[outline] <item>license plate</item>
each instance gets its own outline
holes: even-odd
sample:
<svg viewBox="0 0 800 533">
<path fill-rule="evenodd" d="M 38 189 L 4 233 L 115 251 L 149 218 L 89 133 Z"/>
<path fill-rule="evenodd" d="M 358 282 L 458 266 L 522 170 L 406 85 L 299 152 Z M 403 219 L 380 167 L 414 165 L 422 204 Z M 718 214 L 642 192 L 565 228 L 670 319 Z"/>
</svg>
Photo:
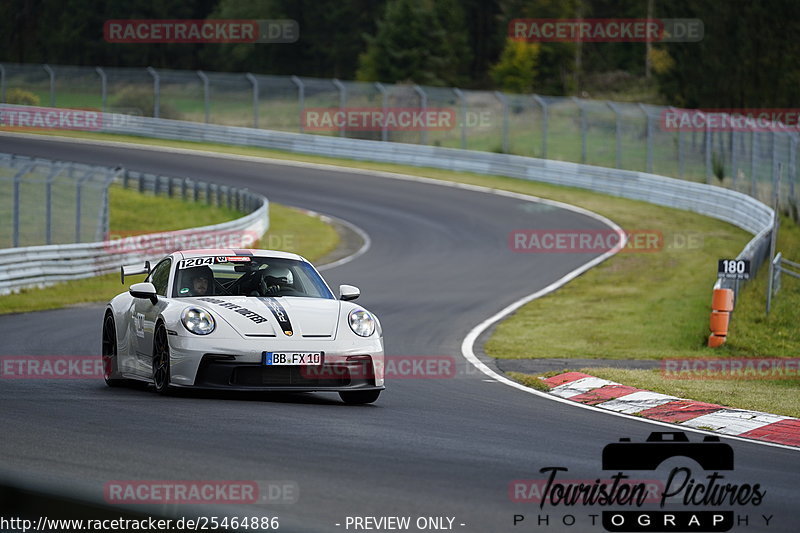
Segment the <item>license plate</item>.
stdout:
<svg viewBox="0 0 800 533">
<path fill-rule="evenodd" d="M 265 365 L 278 366 L 297 366 L 322 365 L 323 352 L 264 352 L 263 356 Z"/>
</svg>

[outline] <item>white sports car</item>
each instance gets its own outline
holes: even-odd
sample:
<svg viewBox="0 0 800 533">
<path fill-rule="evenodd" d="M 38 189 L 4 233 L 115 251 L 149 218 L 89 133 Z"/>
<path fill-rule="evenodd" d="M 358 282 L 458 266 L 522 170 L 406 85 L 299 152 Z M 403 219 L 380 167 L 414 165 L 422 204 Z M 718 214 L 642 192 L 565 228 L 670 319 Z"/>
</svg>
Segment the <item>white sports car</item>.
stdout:
<svg viewBox="0 0 800 533">
<path fill-rule="evenodd" d="M 147 273 L 146 281 L 132 285 L 129 291 L 116 296 L 108 304 L 103 318 L 102 345 L 106 384 L 116 386 L 135 381 L 152 383 L 160 394 L 177 387 L 304 392 L 321 391 L 338 392 L 343 402 L 356 404 L 373 403 L 384 388 L 383 368 L 384 354 L 381 324 L 373 314 L 350 301 L 361 295 L 358 287 L 340 285 L 338 300 L 315 268 L 300 255 L 275 251 L 218 249 L 172 252 L 151 269 L 149 264 L 122 267 L 121 277 Z"/>
</svg>

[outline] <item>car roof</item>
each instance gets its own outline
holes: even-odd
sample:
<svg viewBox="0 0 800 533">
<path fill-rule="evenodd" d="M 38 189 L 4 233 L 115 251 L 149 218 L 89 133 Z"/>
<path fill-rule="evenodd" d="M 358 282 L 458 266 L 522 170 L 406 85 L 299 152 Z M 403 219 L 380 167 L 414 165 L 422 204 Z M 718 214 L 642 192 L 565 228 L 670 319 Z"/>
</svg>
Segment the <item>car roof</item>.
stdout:
<svg viewBox="0 0 800 533">
<path fill-rule="evenodd" d="M 252 249 L 195 249 L 191 250 L 184 250 L 175 252 L 176 255 L 180 255 L 183 258 L 190 258 L 208 256 L 244 256 L 267 257 L 290 259 L 307 262 L 307 260 L 298 254 L 274 250 Z"/>
</svg>

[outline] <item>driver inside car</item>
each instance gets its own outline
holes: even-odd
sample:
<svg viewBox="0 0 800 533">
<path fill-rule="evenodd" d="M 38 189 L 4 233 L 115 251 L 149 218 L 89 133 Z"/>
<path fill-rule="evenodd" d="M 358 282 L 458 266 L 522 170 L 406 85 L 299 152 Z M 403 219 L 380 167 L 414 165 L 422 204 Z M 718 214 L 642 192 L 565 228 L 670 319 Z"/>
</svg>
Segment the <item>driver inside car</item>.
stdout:
<svg viewBox="0 0 800 533">
<path fill-rule="evenodd" d="M 213 273 L 210 267 L 204 265 L 183 270 L 181 286 L 179 293 L 182 296 L 204 296 L 213 294 L 214 280 Z"/>
<path fill-rule="evenodd" d="M 280 266 L 271 266 L 261 275 L 260 288 L 262 293 L 272 295 L 280 293 L 283 289 L 293 289 L 293 275 L 290 269 Z"/>
</svg>

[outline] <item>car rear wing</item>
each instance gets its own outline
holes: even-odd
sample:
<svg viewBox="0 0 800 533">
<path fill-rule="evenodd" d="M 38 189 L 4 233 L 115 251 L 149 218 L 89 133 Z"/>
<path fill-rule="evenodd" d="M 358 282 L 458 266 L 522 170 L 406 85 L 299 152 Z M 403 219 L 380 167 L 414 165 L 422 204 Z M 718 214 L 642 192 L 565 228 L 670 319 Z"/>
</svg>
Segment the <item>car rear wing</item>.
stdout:
<svg viewBox="0 0 800 533">
<path fill-rule="evenodd" d="M 144 274 L 149 274 L 151 270 L 151 266 L 149 261 L 145 261 L 143 265 L 139 264 L 135 265 L 125 265 L 121 266 L 120 272 L 121 276 L 121 281 L 124 285 L 125 281 L 125 277 L 128 276 Z"/>
</svg>

